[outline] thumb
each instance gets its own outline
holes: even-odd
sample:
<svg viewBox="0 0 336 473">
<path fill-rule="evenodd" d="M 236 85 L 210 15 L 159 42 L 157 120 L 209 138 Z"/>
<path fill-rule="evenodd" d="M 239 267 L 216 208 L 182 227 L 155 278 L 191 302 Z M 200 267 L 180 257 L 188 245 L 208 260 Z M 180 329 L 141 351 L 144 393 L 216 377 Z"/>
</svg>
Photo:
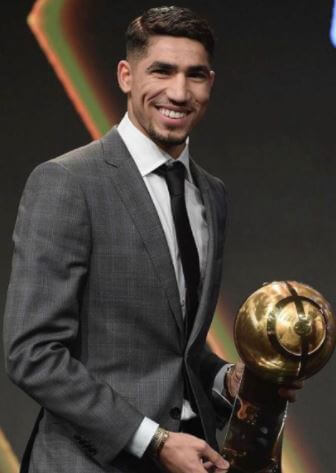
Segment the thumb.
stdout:
<svg viewBox="0 0 336 473">
<path fill-rule="evenodd" d="M 206 445 L 206 447 L 202 453 L 202 458 L 206 458 L 207 459 L 212 463 L 215 468 L 219 470 L 223 470 L 227 471 L 230 465 L 219 453 L 214 450 L 208 445 Z"/>
</svg>

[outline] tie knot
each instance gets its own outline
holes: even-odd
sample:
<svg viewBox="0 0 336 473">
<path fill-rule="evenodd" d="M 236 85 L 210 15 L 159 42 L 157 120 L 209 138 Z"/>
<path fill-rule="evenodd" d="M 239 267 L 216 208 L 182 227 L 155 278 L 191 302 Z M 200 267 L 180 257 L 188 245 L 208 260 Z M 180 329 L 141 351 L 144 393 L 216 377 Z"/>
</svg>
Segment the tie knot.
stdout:
<svg viewBox="0 0 336 473">
<path fill-rule="evenodd" d="M 184 190 L 185 172 L 186 170 L 184 165 L 180 162 L 176 162 L 170 165 L 165 164 L 161 166 L 157 169 L 154 172 L 164 177 L 166 180 L 169 192 L 171 196 L 175 196 L 184 195 Z"/>
</svg>

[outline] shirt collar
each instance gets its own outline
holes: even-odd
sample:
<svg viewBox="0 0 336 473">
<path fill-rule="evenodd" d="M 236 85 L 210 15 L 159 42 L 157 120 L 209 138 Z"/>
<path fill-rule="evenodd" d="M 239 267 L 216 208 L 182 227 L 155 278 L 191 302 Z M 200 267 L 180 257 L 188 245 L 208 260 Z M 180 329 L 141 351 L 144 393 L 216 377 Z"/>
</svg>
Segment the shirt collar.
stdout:
<svg viewBox="0 0 336 473">
<path fill-rule="evenodd" d="M 167 153 L 162 150 L 149 138 L 140 131 L 131 121 L 126 113 L 117 128 L 120 135 L 138 168 L 142 177 L 144 177 L 151 173 L 160 166 L 164 164 L 176 161 L 180 161 L 185 167 L 187 171 L 187 176 L 188 181 L 193 182 L 190 171 L 189 148 L 189 138 L 187 138 L 186 145 L 179 157 L 175 160 Z"/>
</svg>

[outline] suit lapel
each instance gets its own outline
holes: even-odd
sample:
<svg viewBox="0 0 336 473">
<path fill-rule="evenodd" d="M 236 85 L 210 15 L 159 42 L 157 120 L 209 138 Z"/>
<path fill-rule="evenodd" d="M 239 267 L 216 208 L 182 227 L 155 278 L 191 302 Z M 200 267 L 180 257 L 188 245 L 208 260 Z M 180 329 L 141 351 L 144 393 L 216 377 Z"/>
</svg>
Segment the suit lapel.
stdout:
<svg viewBox="0 0 336 473">
<path fill-rule="evenodd" d="M 116 188 L 143 240 L 145 246 L 158 276 L 165 291 L 172 311 L 176 320 L 178 326 L 182 334 L 184 330 L 182 313 L 180 304 L 179 293 L 173 265 L 171 259 L 165 235 L 155 208 L 149 193 L 141 175 L 135 163 L 115 127 L 109 133 L 102 138 L 102 142 L 105 162 L 109 165 L 109 174 L 113 181 Z"/>
<path fill-rule="evenodd" d="M 216 206 L 211 191 L 210 192 L 208 181 L 203 171 L 192 161 L 190 161 L 191 172 L 196 183 L 201 193 L 205 209 L 209 235 L 208 244 L 207 260 L 200 299 L 198 310 L 195 319 L 194 325 L 188 341 L 188 347 L 192 344 L 204 323 L 205 321 L 204 317 L 208 312 L 208 296 L 211 292 L 211 286 L 213 282 L 215 258 L 218 242 L 218 227 L 216 213 Z"/>
</svg>

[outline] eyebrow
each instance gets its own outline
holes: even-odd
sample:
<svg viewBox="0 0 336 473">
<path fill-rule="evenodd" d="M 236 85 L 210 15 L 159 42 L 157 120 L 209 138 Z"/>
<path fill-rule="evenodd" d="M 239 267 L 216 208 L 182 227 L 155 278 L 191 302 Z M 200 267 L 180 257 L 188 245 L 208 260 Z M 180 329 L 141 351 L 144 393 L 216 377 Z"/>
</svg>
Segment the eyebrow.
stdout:
<svg viewBox="0 0 336 473">
<path fill-rule="evenodd" d="M 154 61 L 151 65 L 147 67 L 146 71 L 151 72 L 156 69 L 163 69 L 164 71 L 171 72 L 177 71 L 178 67 L 177 65 L 169 63 L 167 63 L 159 61 Z M 202 72 L 208 76 L 210 75 L 210 68 L 207 66 L 203 64 L 198 64 L 200 65 L 193 65 L 187 68 L 187 72 L 190 73 Z"/>
</svg>

